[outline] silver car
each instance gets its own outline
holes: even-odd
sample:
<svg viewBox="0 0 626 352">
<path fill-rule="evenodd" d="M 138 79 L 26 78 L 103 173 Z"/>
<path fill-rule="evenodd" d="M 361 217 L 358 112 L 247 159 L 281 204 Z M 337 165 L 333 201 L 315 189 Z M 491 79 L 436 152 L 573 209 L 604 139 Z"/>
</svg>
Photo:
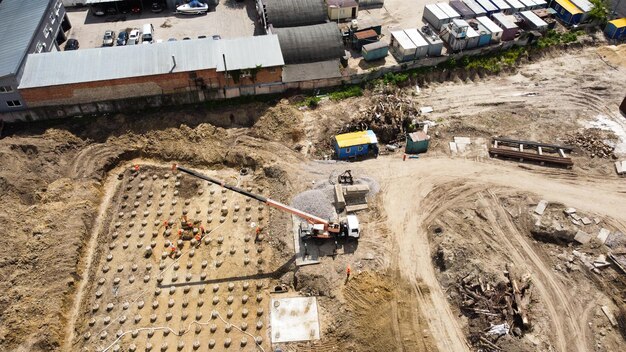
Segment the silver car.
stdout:
<svg viewBox="0 0 626 352">
<path fill-rule="evenodd" d="M 103 39 L 103 46 L 113 46 L 115 41 L 115 32 L 111 30 L 106 30 Z"/>
</svg>

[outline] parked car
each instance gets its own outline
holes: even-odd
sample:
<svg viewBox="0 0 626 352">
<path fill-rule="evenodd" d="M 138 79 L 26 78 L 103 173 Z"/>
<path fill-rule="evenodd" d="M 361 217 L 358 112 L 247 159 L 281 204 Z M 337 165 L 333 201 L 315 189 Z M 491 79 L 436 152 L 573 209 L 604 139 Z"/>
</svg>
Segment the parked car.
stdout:
<svg viewBox="0 0 626 352">
<path fill-rule="evenodd" d="M 154 13 L 158 13 L 163 11 L 163 4 L 158 1 L 153 1 L 151 7 L 151 11 Z"/>
<path fill-rule="evenodd" d="M 140 33 L 139 29 L 135 28 L 136 29 L 131 30 L 128 40 L 127 45 L 133 45 L 138 44 L 140 37 L 141 33 Z"/>
<path fill-rule="evenodd" d="M 123 46 L 127 44 L 128 38 L 128 33 L 125 31 L 120 31 L 118 34 L 117 41 L 117 45 L 119 46 Z"/>
<path fill-rule="evenodd" d="M 64 50 L 67 51 L 72 50 L 76 50 L 79 48 L 79 44 L 78 40 L 74 39 L 68 39 L 65 46 Z"/>
<path fill-rule="evenodd" d="M 205 35 L 202 35 L 198 36 L 198 39 L 205 39 L 208 37 Z"/>
<path fill-rule="evenodd" d="M 170 38 L 169 37 L 168 42 L 177 41 L 177 39 L 175 38 Z"/>
<path fill-rule="evenodd" d="M 117 9 L 114 7 L 107 7 L 105 10 L 106 14 L 109 15 L 116 15 L 117 13 Z"/>
<path fill-rule="evenodd" d="M 113 46 L 115 41 L 115 32 L 111 30 L 106 30 L 103 37 L 103 46 Z"/>
<path fill-rule="evenodd" d="M 183 40 L 189 40 L 192 38 L 188 37 L 184 37 Z"/>
<path fill-rule="evenodd" d="M 221 38 L 221 36 L 219 35 L 213 35 L 212 38 L 214 40 L 220 40 Z"/>
<path fill-rule="evenodd" d="M 131 10 L 131 11 L 133 14 L 137 14 L 141 13 L 141 7 L 139 5 L 135 4 L 136 5 L 132 5 Z"/>
<path fill-rule="evenodd" d="M 122 1 L 115 3 L 117 4 L 117 8 L 121 14 L 128 14 L 126 13 L 130 12 L 130 7 L 128 3 L 124 1 Z"/>
</svg>

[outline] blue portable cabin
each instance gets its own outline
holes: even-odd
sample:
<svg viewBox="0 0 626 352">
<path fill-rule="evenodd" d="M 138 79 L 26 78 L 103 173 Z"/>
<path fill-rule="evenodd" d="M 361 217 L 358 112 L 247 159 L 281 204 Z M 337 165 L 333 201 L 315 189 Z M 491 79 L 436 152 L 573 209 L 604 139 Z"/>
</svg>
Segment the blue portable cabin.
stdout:
<svg viewBox="0 0 626 352">
<path fill-rule="evenodd" d="M 579 9 L 571 2 L 568 0 L 554 0 L 550 6 L 556 11 L 556 15 L 561 21 L 567 25 L 576 25 L 580 23 L 582 19 L 583 12 Z"/>
<path fill-rule="evenodd" d="M 389 46 L 386 42 L 378 41 L 376 42 L 364 45 L 363 44 L 361 52 L 365 61 L 372 61 L 384 58 L 388 55 Z"/>
<path fill-rule="evenodd" d="M 605 28 L 604 32 L 609 39 L 626 39 L 626 17 L 624 18 L 616 19 L 608 22 Z M 624 101 L 626 102 L 626 98 Z"/>
<path fill-rule="evenodd" d="M 335 152 L 337 159 L 344 160 L 354 159 L 368 156 L 369 155 L 378 156 L 378 142 L 375 133 L 371 130 L 367 130 L 336 135 L 333 141 Z"/>
</svg>

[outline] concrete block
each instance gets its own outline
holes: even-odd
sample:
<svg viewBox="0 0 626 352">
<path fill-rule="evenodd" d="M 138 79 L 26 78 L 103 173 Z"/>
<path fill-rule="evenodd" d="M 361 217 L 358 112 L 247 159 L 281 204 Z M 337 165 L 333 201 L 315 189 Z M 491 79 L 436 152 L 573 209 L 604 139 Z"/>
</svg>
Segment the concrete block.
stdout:
<svg viewBox="0 0 626 352">
<path fill-rule="evenodd" d="M 618 175 L 622 175 L 626 174 L 626 160 L 621 160 L 623 161 L 619 161 L 615 162 L 615 165 L 616 171 Z"/>
<path fill-rule="evenodd" d="M 548 201 L 544 200 L 541 200 L 537 205 L 534 211 L 535 213 L 539 215 L 543 215 L 544 212 L 548 205 Z"/>
<path fill-rule="evenodd" d="M 610 231 L 604 228 L 602 228 L 599 232 L 597 239 L 603 244 L 605 243 L 610 233 Z"/>
<path fill-rule="evenodd" d="M 579 230 L 576 234 L 574 240 L 582 244 L 585 244 L 589 242 L 592 238 L 590 235 L 584 232 Z"/>
<path fill-rule="evenodd" d="M 299 341 L 320 340 L 319 321 L 316 297 L 294 297 L 292 298 L 272 299 L 270 305 L 271 311 L 270 318 L 272 329 L 271 341 L 274 343 Z"/>
<path fill-rule="evenodd" d="M 572 214 L 576 213 L 576 209 L 574 208 L 566 208 L 565 210 L 564 208 L 564 213 L 571 216 Z"/>
<path fill-rule="evenodd" d="M 458 151 L 457 144 L 454 142 L 449 142 L 449 147 L 452 154 L 456 154 Z"/>
<path fill-rule="evenodd" d="M 585 217 L 584 216 L 581 220 L 584 225 L 590 225 L 592 222 L 589 218 Z"/>
</svg>

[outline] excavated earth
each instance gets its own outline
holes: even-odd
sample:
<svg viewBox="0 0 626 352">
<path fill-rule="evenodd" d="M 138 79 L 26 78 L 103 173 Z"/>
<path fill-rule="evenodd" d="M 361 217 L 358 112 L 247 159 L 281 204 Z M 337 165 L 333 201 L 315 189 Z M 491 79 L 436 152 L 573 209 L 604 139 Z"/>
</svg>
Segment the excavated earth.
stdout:
<svg viewBox="0 0 626 352">
<path fill-rule="evenodd" d="M 587 150 L 575 147 L 571 171 L 488 158 L 486 150 L 490 137 L 496 135 L 561 144 L 571 135 L 593 129 L 594 136 L 615 148 L 616 158 L 625 158 L 626 119 L 617 112 L 626 75 L 619 48 L 586 47 L 535 59 L 508 74 L 449 77 L 447 82 L 428 81 L 417 95 L 413 86 L 404 92 L 420 106 L 433 106 L 433 113 L 419 118 L 432 120 L 430 152 L 404 162 L 399 151 L 351 164 L 319 160 L 330 154 L 328 137 L 362 116 L 373 93 L 337 102 L 323 100 L 317 110 L 302 109 L 286 100 L 210 109 L 195 108 L 5 126 L 0 144 L 0 223 L 6 232 L 0 239 L 4 253 L 0 259 L 0 351 L 60 351 L 144 348 L 150 342 L 154 349 L 190 349 L 197 341 L 200 351 L 209 350 L 212 339 L 220 351 L 229 337 L 234 350 L 255 351 L 255 340 L 264 350 L 271 350 L 267 315 L 270 292 L 282 284 L 294 294 L 318 295 L 321 341 L 279 344 L 284 351 L 477 351 L 472 337 L 489 322 L 466 315 L 456 285 L 461 277 L 474 273 L 496 283 L 504 281 L 503 271 L 508 263 L 533 282 L 532 328 L 520 336 L 507 335 L 495 343 L 505 351 L 622 351 L 626 327 L 611 325 L 600 308 L 604 305 L 617 316 L 624 307 L 624 278 L 614 265 L 593 272 L 573 252 L 591 257 L 607 252 L 600 244 L 580 245 L 569 240 L 546 240 L 546 232 L 536 227 L 533 209 L 541 198 L 550 202 L 550 221 L 562 221 L 562 209 L 573 206 L 612 232 L 626 233 L 625 184 L 614 172 L 612 159 L 593 157 Z M 315 265 L 295 268 L 290 217 L 186 176 L 177 177 L 170 167 L 172 163 L 191 167 L 290 204 L 294 196 L 314 188 L 347 169 L 380 185 L 380 190 L 369 199 L 370 209 L 358 214 L 363 226 L 362 239 L 348 251 Z M 161 221 L 178 222 L 184 211 L 210 229 L 210 243 L 183 243 L 180 259 L 163 256 L 168 238 Z M 472 142 L 463 153 L 451 154 L 447 144 L 456 136 L 470 137 Z M 258 224 L 263 228 L 264 240 L 257 242 L 244 240 Z M 173 329 L 168 334 L 154 327 L 165 324 Z M 154 246 L 151 256 L 145 257 L 145 246 Z M 598 227 L 581 228 L 594 234 Z M 346 267 L 353 271 L 346 281 Z"/>
</svg>

